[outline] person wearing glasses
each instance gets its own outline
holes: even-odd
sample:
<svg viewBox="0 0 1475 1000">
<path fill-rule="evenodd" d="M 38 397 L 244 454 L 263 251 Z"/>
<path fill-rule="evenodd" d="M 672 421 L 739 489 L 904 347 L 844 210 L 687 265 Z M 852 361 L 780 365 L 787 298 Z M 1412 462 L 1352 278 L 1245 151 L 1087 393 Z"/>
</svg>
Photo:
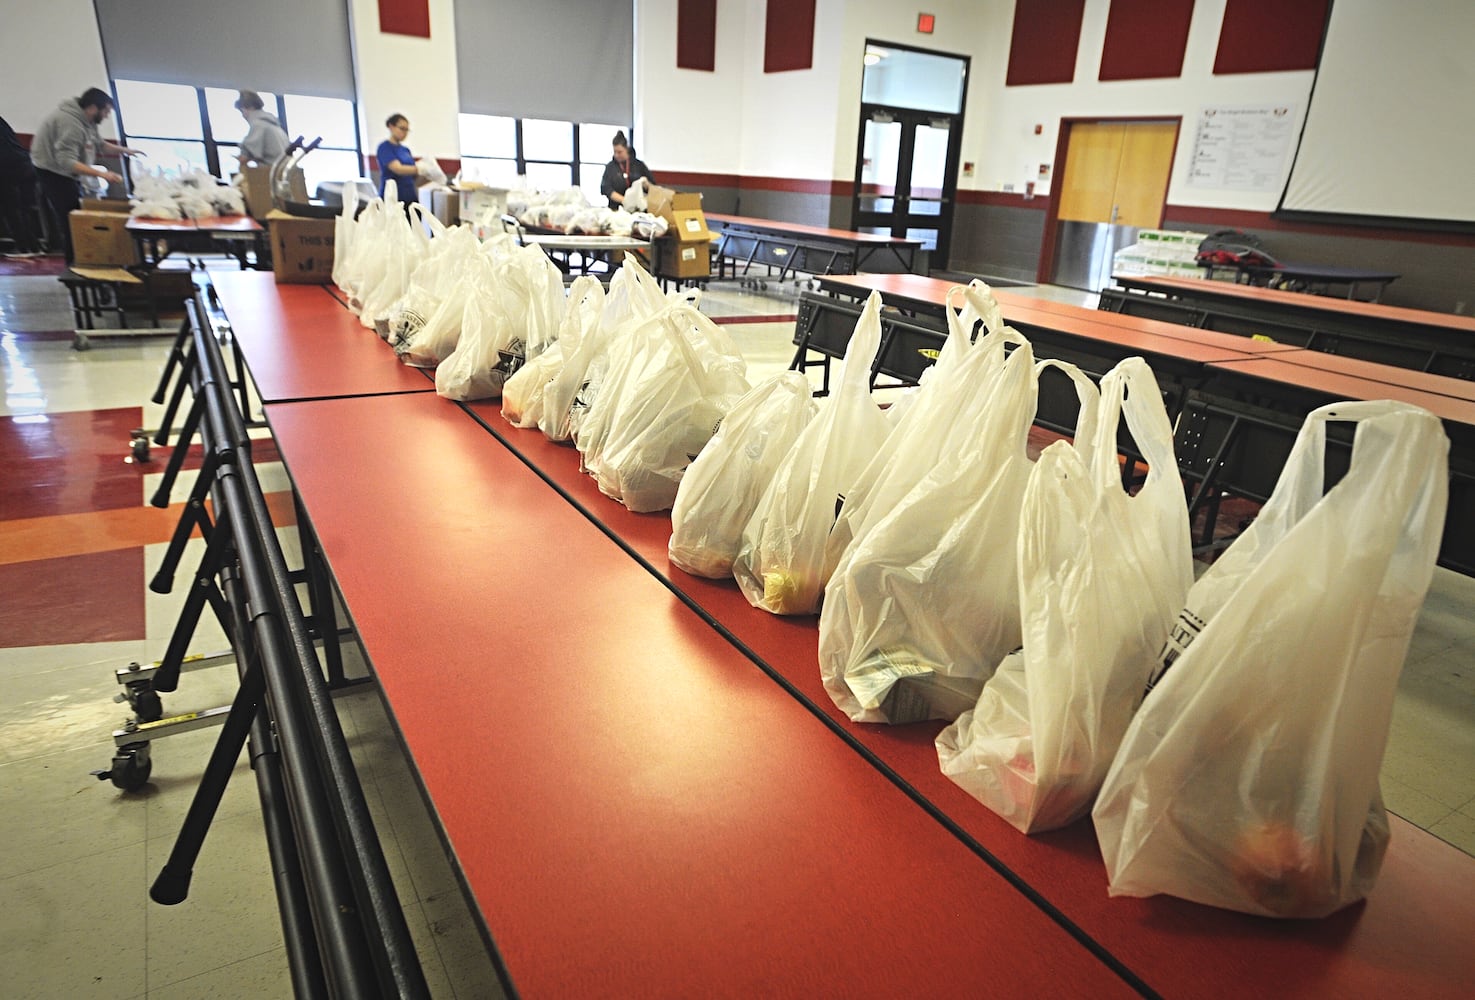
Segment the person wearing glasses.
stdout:
<svg viewBox="0 0 1475 1000">
<path fill-rule="evenodd" d="M 402 114 L 393 114 L 385 121 L 390 134 L 378 147 L 376 156 L 380 174 L 378 194 L 382 199 L 391 180 L 396 186 L 398 199 L 408 212 L 408 205 L 417 201 L 417 180 L 420 170 L 415 158 L 404 143 L 410 129 L 408 119 Z"/>
</svg>

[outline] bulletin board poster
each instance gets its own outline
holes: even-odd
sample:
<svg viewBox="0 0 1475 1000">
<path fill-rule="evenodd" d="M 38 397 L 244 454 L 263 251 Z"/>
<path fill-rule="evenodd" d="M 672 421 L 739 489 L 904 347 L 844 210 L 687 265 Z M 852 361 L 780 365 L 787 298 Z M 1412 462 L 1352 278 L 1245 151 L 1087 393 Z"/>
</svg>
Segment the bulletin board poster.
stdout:
<svg viewBox="0 0 1475 1000">
<path fill-rule="evenodd" d="M 1196 127 L 1189 181 L 1190 186 L 1255 192 L 1278 192 L 1283 182 L 1285 163 L 1295 137 L 1296 107 L 1292 105 L 1245 106 L 1203 108 Z"/>
</svg>

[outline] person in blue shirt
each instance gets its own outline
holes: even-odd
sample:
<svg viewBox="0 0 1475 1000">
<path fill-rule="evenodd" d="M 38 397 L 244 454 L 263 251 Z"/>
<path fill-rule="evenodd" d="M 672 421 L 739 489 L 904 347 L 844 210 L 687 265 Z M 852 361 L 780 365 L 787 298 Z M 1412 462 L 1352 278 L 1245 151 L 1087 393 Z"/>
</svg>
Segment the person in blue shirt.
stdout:
<svg viewBox="0 0 1475 1000">
<path fill-rule="evenodd" d="M 386 121 L 390 136 L 377 147 L 377 160 L 380 173 L 379 196 L 384 197 L 388 183 L 392 178 L 397 187 L 398 200 L 406 206 L 417 201 L 416 180 L 419 170 L 416 160 L 403 142 L 409 131 L 409 121 L 403 114 L 393 114 Z"/>
</svg>

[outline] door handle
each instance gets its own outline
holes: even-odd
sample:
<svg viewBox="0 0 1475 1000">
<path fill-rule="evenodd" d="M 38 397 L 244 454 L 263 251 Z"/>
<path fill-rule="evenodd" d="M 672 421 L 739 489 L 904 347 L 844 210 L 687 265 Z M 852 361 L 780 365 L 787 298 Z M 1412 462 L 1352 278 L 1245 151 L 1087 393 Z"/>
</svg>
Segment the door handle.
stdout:
<svg viewBox="0 0 1475 1000">
<path fill-rule="evenodd" d="M 1111 224 L 1116 224 L 1119 213 L 1119 205 L 1113 205 L 1110 220 Z"/>
</svg>

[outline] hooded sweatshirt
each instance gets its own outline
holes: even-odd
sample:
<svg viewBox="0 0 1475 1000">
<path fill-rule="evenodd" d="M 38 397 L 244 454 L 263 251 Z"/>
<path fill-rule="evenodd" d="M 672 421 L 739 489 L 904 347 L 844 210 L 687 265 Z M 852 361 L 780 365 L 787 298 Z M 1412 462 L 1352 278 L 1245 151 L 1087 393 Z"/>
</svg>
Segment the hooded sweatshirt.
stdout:
<svg viewBox="0 0 1475 1000">
<path fill-rule="evenodd" d="M 264 110 L 253 110 L 246 113 L 249 124 L 248 131 L 240 146 L 241 153 L 248 158 L 262 164 L 269 165 L 274 163 L 285 154 L 289 143 L 287 135 L 274 115 Z"/>
<path fill-rule="evenodd" d="M 65 176 L 74 176 L 73 163 L 92 164 L 102 144 L 96 124 L 92 123 L 77 98 L 67 98 L 42 122 L 33 138 L 30 157 L 37 168 Z"/>
</svg>

